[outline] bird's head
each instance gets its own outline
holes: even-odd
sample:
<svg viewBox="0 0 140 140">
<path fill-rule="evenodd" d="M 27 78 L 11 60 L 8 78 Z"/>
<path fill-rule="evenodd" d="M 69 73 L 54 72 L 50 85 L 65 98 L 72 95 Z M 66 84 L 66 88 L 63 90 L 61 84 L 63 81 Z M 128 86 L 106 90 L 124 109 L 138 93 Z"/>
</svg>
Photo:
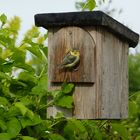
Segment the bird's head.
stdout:
<svg viewBox="0 0 140 140">
<path fill-rule="evenodd" d="M 78 56 L 79 58 L 80 54 L 79 50 L 75 49 L 73 49 L 70 51 L 71 55 L 76 56 Z"/>
</svg>

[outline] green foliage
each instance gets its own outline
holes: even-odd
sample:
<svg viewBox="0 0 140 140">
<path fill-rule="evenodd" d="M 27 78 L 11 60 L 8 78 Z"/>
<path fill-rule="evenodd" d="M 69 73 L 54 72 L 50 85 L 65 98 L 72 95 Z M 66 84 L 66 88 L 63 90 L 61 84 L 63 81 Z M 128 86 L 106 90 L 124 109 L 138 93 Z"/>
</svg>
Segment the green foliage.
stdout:
<svg viewBox="0 0 140 140">
<path fill-rule="evenodd" d="M 82 9 L 82 10 L 89 9 L 91 11 L 96 7 L 96 3 L 95 0 L 87 0 L 87 1 L 84 5 Z"/>
<path fill-rule="evenodd" d="M 39 29 L 36 27 L 32 27 L 25 35 L 23 39 L 19 45 L 16 44 L 18 34 L 20 27 L 20 21 L 19 17 L 15 17 L 8 21 L 6 16 L 3 13 L 0 17 L 1 24 L 0 33 L 0 94 L 0 139 L 5 140 L 9 140 L 14 139 L 18 140 L 20 139 L 25 140 L 54 139 L 58 137 L 57 139 L 64 139 L 63 137 L 53 130 L 52 126 L 53 128 L 57 124 L 61 123 L 60 116 L 59 114 L 58 120 L 46 120 L 46 107 L 55 104 L 62 107 L 68 108 L 72 108 L 72 104 L 73 102 L 72 98 L 69 94 L 74 88 L 73 84 L 64 84 L 58 93 L 58 91 L 49 92 L 47 88 L 48 79 L 47 78 L 47 55 L 48 51 L 44 43 L 48 34 L 41 35 Z M 47 97 L 51 96 L 52 100 L 47 103 Z M 66 98 L 66 104 L 62 102 Z M 53 93 L 57 93 L 54 97 Z"/>
<path fill-rule="evenodd" d="M 61 135 L 55 134 L 51 134 L 50 137 L 51 140 L 65 140 Z"/>
<path fill-rule="evenodd" d="M 65 96 L 61 97 L 58 101 L 56 101 L 55 105 L 62 107 L 71 108 L 74 106 L 72 105 L 73 101 L 72 96 Z"/>
<path fill-rule="evenodd" d="M 1 20 L 2 26 L 1 27 L 6 23 L 7 19 L 6 15 L 4 14 L 3 13 L 0 17 L 0 22 Z"/>
<path fill-rule="evenodd" d="M 122 9 L 120 7 L 119 9 L 115 7 L 115 8 L 112 6 L 113 0 L 77 0 L 75 4 L 76 9 L 77 9 L 81 11 L 93 11 L 96 9 L 94 8 L 98 8 L 95 10 L 100 10 L 113 17 L 113 16 L 117 14 L 118 15 L 120 15 L 122 13 Z"/>
<path fill-rule="evenodd" d="M 3 140 L 11 140 L 11 138 L 9 134 L 7 133 L 0 133 L 0 139 Z"/>
<path fill-rule="evenodd" d="M 138 54 L 134 54 L 136 55 L 130 55 L 129 58 L 129 91 L 131 92 L 135 92 L 140 91 L 140 81 L 138 77 L 140 77 L 140 55 Z"/>
<path fill-rule="evenodd" d="M 26 136 L 22 136 L 22 138 L 21 136 L 22 140 L 37 140 L 37 139 L 32 137 Z"/>
<path fill-rule="evenodd" d="M 46 118 L 46 108 L 53 105 L 63 108 L 68 109 L 73 109 L 73 103 L 72 94 L 74 89 L 74 85 L 70 83 L 63 83 L 60 89 L 52 91 L 48 91 L 47 63 L 48 49 L 45 45 L 45 41 L 47 38 L 47 33 L 42 35 L 37 27 L 32 27 L 25 35 L 22 41 L 17 45 L 16 43 L 20 26 L 20 20 L 17 16 L 8 21 L 6 16 L 3 13 L 0 17 L 1 26 L 0 31 L 0 140 L 131 140 L 140 140 L 140 120 L 140 110 L 139 112 L 140 104 L 140 93 L 139 89 L 140 81 L 138 78 L 140 76 L 139 72 L 140 60 L 140 54 L 130 55 L 129 60 L 129 76 L 130 74 L 129 82 L 130 86 L 129 107 L 129 118 L 125 120 L 121 121 L 112 121 L 106 120 L 98 121 L 86 120 L 66 119 L 62 112 L 58 112 L 55 118 L 52 117 L 49 119 Z M 88 4 L 84 8 L 94 8 L 92 6 L 86 7 Z M 49 99 L 48 103 L 46 101 Z"/>
<path fill-rule="evenodd" d="M 96 6 L 96 1 L 94 0 L 87 0 L 84 2 L 76 2 L 76 7 L 77 9 L 81 9 L 83 11 L 84 10 L 88 10 L 93 11 Z"/>
<path fill-rule="evenodd" d="M 123 138 L 121 139 L 125 140 L 129 139 L 129 134 L 125 126 L 121 124 L 117 123 L 114 123 L 110 126 L 112 126 L 112 130 L 114 131 L 117 136 L 115 137 L 119 138 Z"/>
<path fill-rule="evenodd" d="M 10 136 L 12 138 L 16 137 L 19 133 L 21 130 L 21 125 L 17 118 L 15 117 L 11 118 L 7 123 L 7 132 Z"/>
<path fill-rule="evenodd" d="M 74 120 L 69 120 L 67 124 L 64 129 L 64 133 L 66 138 L 70 140 L 86 140 L 84 139 L 88 140 L 88 132 L 87 132 L 85 127 L 82 125 L 81 121 L 77 120 L 72 119 Z"/>
</svg>

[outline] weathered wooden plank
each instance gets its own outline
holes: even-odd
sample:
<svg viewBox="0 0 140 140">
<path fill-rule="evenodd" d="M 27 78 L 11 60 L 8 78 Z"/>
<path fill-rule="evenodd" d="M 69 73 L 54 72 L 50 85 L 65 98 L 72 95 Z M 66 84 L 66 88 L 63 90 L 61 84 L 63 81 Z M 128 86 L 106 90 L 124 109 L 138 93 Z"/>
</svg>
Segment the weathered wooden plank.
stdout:
<svg viewBox="0 0 140 140">
<path fill-rule="evenodd" d="M 97 114 L 96 109 L 97 105 L 96 107 L 96 94 L 94 94 L 95 92 L 95 84 L 80 84 L 79 86 L 79 84 L 75 87 L 75 91 L 73 96 L 74 100 L 74 108 L 73 115 L 75 118 L 82 119 L 95 119 Z"/>
<path fill-rule="evenodd" d="M 125 118 L 127 117 L 128 93 L 128 69 L 127 65 L 128 61 L 127 62 L 128 56 L 128 45 L 126 42 L 122 42 L 119 38 L 110 33 L 106 31 L 104 31 L 104 33 L 102 37 L 102 51 L 103 49 L 102 58 L 103 63 L 102 70 L 102 93 L 101 98 L 102 102 L 101 106 L 101 114 L 102 118 L 107 119 L 105 118 L 115 119 L 113 118 L 118 119 Z"/>
<path fill-rule="evenodd" d="M 96 78 L 94 86 L 93 84 L 93 89 L 95 85 L 95 90 L 93 90 L 89 93 L 92 95 L 92 101 L 91 103 L 92 105 L 94 101 L 95 103 L 93 107 L 92 107 L 95 113 L 92 114 L 92 116 L 89 116 L 93 119 L 100 119 L 102 117 L 101 114 L 101 100 L 100 96 L 101 97 L 102 90 L 101 86 L 102 88 L 102 39 L 101 41 L 102 37 L 102 29 L 101 31 L 100 27 L 87 27 L 88 32 L 89 32 L 94 39 L 95 41 L 96 46 L 95 55 L 95 72 Z M 89 108 L 91 108 L 90 106 Z"/>
<path fill-rule="evenodd" d="M 129 89 L 128 86 L 129 86 L 128 81 L 128 76 L 129 78 L 128 73 L 128 54 L 129 50 L 128 47 L 129 47 L 127 43 L 123 44 L 124 49 L 123 47 L 122 61 L 123 60 L 121 67 L 122 74 L 121 72 L 122 76 L 122 80 L 123 78 L 122 83 L 121 98 L 121 103 L 120 101 L 121 107 L 121 112 L 120 116 L 122 119 L 126 119 L 128 116 L 128 100 L 129 102 L 128 97 L 129 92 L 128 89 Z"/>
<path fill-rule="evenodd" d="M 95 43 L 93 39 L 88 32 L 79 27 L 65 27 L 61 29 L 54 32 L 53 33 L 53 39 L 51 40 L 50 41 L 54 44 L 50 46 L 49 49 L 51 52 L 51 60 L 48 62 L 50 63 L 49 72 L 51 82 L 65 82 L 63 81 L 72 82 L 82 82 L 82 83 L 86 82 L 90 83 L 94 83 L 95 75 L 94 64 L 94 55 Z M 64 57 L 71 48 L 74 48 L 79 50 L 80 52 L 80 63 L 76 70 L 59 69 L 58 65 L 59 66 L 61 64 Z"/>
<path fill-rule="evenodd" d="M 53 63 L 53 59 L 50 59 L 53 57 L 54 53 L 54 48 L 55 50 L 54 45 L 55 45 L 53 39 L 54 41 L 54 33 L 58 30 L 60 29 L 58 28 L 54 29 L 50 28 L 52 29 L 49 29 L 48 38 L 48 47 L 49 45 L 48 52 L 48 88 L 50 91 L 58 89 L 60 89 L 60 85 L 59 83 L 57 84 L 58 83 L 55 84 L 51 82 L 51 79 L 52 75 L 50 74 L 51 72 L 50 73 L 51 69 L 49 68 L 54 66 Z M 48 107 L 47 110 L 47 117 L 53 116 L 54 117 L 56 116 L 57 112 L 63 112 L 66 117 L 72 117 L 72 110 L 69 110 L 61 108 L 54 106 L 50 106 L 52 107 Z M 49 102 L 49 98 L 48 101 L 46 102 Z"/>
</svg>

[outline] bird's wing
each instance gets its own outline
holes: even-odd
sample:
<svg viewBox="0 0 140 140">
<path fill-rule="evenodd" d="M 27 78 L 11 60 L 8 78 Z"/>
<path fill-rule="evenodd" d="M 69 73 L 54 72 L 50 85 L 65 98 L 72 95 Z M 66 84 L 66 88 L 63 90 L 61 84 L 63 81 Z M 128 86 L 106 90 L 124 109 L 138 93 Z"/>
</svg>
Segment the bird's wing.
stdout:
<svg viewBox="0 0 140 140">
<path fill-rule="evenodd" d="M 66 65 L 74 62 L 76 58 L 76 56 L 72 56 L 71 54 L 67 54 L 64 58 L 62 62 L 62 65 Z"/>
</svg>

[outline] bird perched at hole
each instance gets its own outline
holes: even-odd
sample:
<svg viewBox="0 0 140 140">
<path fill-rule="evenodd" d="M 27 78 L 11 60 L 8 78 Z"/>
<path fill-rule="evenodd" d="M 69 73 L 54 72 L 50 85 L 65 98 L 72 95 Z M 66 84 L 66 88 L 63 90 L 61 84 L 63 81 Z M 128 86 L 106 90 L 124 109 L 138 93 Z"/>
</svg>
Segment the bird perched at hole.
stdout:
<svg viewBox="0 0 140 140">
<path fill-rule="evenodd" d="M 60 69 L 69 68 L 70 68 L 70 69 L 75 67 L 80 61 L 80 54 L 79 50 L 75 49 L 71 49 L 64 57 L 61 64 L 59 66 Z"/>
</svg>

